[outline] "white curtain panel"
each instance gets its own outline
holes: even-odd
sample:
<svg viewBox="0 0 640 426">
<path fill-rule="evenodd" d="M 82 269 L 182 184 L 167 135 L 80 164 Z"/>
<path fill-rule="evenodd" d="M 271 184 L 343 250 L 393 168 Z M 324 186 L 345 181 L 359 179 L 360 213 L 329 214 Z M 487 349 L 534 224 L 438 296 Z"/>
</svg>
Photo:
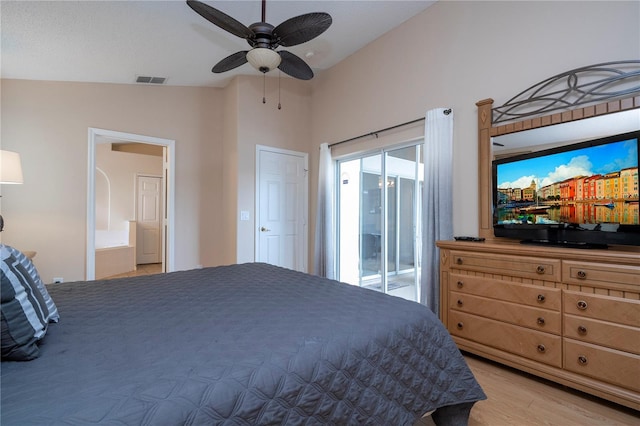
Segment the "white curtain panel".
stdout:
<svg viewBox="0 0 640 426">
<path fill-rule="evenodd" d="M 453 238 L 452 207 L 452 196 L 453 190 L 452 179 L 453 157 L 453 113 L 451 109 L 437 108 L 427 112 L 425 122 L 425 136 L 423 153 L 424 175 L 422 219 L 423 231 L 422 263 L 420 301 L 431 309 L 434 313 L 439 314 L 439 250 L 434 243 L 438 240 L 448 240 Z"/>
<path fill-rule="evenodd" d="M 334 164 L 331 155 L 330 147 L 324 142 L 320 147 L 317 208 L 316 215 L 314 262 L 314 274 L 335 280 L 334 250 L 334 223 L 333 219 L 334 205 L 333 207 L 334 199 L 333 193 L 334 183 Z"/>
</svg>

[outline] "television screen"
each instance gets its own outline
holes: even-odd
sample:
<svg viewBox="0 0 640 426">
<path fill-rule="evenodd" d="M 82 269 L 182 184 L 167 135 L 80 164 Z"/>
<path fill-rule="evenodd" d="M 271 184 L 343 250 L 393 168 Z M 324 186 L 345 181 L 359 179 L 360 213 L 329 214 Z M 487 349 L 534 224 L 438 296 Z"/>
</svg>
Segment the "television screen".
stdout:
<svg viewBox="0 0 640 426">
<path fill-rule="evenodd" d="M 529 242 L 569 245 L 578 247 L 587 246 L 603 247 L 608 244 L 623 244 L 640 245 L 640 224 L 638 202 L 638 143 L 640 131 L 626 133 L 501 159 L 493 161 L 493 184 L 494 230 L 495 236 L 517 238 Z"/>
</svg>

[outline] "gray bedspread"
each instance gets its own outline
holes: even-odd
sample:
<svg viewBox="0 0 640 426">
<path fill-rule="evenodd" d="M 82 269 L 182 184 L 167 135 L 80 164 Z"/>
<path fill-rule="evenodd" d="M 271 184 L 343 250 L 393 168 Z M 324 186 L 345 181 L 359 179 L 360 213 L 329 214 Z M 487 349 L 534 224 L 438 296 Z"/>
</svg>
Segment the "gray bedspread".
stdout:
<svg viewBox="0 0 640 426">
<path fill-rule="evenodd" d="M 433 418 L 442 424 L 465 424 L 473 402 L 486 398 L 452 340 L 438 319 L 425 307 L 396 297 L 265 264 L 244 264 L 114 280 L 57 284 L 48 287 L 60 313 L 60 323 L 51 325 L 41 345 L 41 357 L 29 362 L 2 362 L 1 425 L 49 425 L 412 425 L 423 413 L 438 409 Z"/>
</svg>

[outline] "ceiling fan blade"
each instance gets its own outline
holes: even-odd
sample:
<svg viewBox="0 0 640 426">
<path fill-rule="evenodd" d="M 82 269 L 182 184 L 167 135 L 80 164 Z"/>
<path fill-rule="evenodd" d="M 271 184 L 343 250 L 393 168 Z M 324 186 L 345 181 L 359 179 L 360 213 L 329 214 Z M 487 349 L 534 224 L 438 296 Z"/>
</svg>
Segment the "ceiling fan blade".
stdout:
<svg viewBox="0 0 640 426">
<path fill-rule="evenodd" d="M 304 80 L 309 80 L 313 78 L 314 74 L 310 67 L 299 57 L 289 52 L 285 51 L 278 51 L 281 58 L 281 62 L 278 67 L 281 71 L 293 77 Z"/>
<path fill-rule="evenodd" d="M 273 31 L 276 48 L 278 44 L 286 47 L 293 46 L 309 41 L 326 31 L 332 23 L 332 18 L 328 13 L 320 12 L 315 12 L 291 18 L 278 25 Z"/>
<path fill-rule="evenodd" d="M 212 72 L 215 73 L 222 73 L 231 70 L 240 66 L 248 62 L 246 55 L 248 51 L 239 51 L 225 58 L 220 61 L 213 67 Z"/>
<path fill-rule="evenodd" d="M 197 13 L 210 22 L 219 27 L 241 38 L 251 38 L 254 36 L 253 31 L 243 24 L 222 12 L 202 2 L 194 0 L 187 0 L 187 4 Z"/>
</svg>

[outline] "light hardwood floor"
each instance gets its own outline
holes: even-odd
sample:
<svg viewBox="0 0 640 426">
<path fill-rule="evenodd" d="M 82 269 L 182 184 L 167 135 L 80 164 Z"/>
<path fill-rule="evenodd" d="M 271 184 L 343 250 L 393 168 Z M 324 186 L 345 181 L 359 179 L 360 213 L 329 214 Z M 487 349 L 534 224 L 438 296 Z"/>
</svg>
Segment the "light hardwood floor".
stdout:
<svg viewBox="0 0 640 426">
<path fill-rule="evenodd" d="M 466 353 L 465 359 L 487 396 L 487 400 L 476 403 L 471 412 L 469 426 L 533 426 L 546 425 L 569 426 L 603 426 L 607 425 L 628 426 L 640 426 L 640 412 L 627 408 L 516 370 Z M 413 426 L 430 426 L 435 424 L 428 418 L 418 422 Z"/>
<path fill-rule="evenodd" d="M 141 264 L 137 265 L 137 270 L 104 278 L 102 279 L 109 279 L 147 275 L 158 273 L 162 271 L 162 263 L 155 263 L 153 264 Z"/>
</svg>

